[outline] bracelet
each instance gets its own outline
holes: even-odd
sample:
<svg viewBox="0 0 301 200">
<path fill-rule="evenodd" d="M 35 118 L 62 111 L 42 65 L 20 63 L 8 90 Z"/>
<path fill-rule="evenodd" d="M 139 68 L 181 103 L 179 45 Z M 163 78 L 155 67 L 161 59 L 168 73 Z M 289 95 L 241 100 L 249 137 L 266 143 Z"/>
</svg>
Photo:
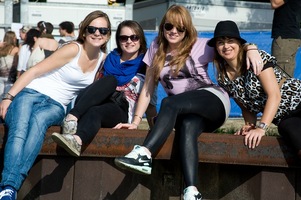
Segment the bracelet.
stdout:
<svg viewBox="0 0 301 200">
<path fill-rule="evenodd" d="M 245 123 L 246 126 L 250 126 L 254 128 L 255 126 L 255 124 L 254 123 L 246 122 Z"/>
<path fill-rule="evenodd" d="M 249 51 L 245 49 L 248 47 L 246 46 L 251 46 L 252 45 L 257 47 L 255 48 L 258 48 L 256 44 L 252 43 L 245 43 L 244 45 L 243 43 L 243 48 L 245 51 Z M 254 49 L 254 48 L 253 47 L 253 49 Z"/>
<path fill-rule="evenodd" d="M 143 118 L 139 116 L 135 114 L 134 116 L 138 117 L 141 121 L 142 119 Z"/>
<path fill-rule="evenodd" d="M 254 43 L 245 43 L 244 46 L 248 46 L 253 45 L 257 47 L 258 46 Z"/>
<path fill-rule="evenodd" d="M 138 124 L 137 124 L 133 122 L 131 123 L 135 125 L 138 127 Z"/>
<path fill-rule="evenodd" d="M 259 50 L 256 48 L 250 48 L 252 49 L 248 49 L 245 51 L 255 50 Z"/>
<path fill-rule="evenodd" d="M 9 100 L 13 101 L 15 97 L 9 93 L 4 94 L 4 97 L 1 99 L 4 100 Z"/>
</svg>

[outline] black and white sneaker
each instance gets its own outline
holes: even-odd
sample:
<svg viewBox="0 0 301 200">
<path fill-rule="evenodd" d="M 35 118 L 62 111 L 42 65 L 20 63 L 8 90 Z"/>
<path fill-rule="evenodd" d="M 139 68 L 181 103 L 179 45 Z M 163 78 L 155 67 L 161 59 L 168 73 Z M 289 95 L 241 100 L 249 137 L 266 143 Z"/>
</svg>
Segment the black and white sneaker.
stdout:
<svg viewBox="0 0 301 200">
<path fill-rule="evenodd" d="M 194 188 L 196 187 L 192 186 L 189 186 L 191 187 L 186 187 L 188 188 L 184 189 L 184 195 L 183 199 L 186 200 L 202 200 L 202 196 L 200 192 L 199 194 L 199 191 Z"/>
<path fill-rule="evenodd" d="M 123 169 L 125 169 L 138 173 L 149 175 L 151 174 L 152 166 L 152 158 L 149 156 L 147 154 L 144 149 L 140 146 L 139 145 L 135 145 L 133 149 L 130 153 L 123 157 L 116 157 L 114 161 L 117 166 Z"/>
</svg>

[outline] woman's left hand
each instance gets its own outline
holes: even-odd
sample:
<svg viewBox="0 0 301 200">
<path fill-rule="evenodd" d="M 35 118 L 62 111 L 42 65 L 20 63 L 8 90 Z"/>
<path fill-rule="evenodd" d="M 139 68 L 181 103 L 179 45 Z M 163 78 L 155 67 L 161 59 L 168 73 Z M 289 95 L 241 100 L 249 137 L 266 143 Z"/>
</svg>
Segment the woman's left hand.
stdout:
<svg viewBox="0 0 301 200">
<path fill-rule="evenodd" d="M 244 140 L 246 146 L 248 146 L 248 148 L 252 148 L 253 149 L 258 146 L 260 142 L 262 137 L 265 136 L 265 130 L 258 128 L 254 129 L 252 129 L 245 134 L 245 140 L 244 138 L 245 142 Z"/>
<path fill-rule="evenodd" d="M 255 74 L 258 75 L 260 74 L 263 68 L 263 62 L 261 57 L 258 51 L 259 50 L 248 50 L 247 52 L 247 56 L 246 60 L 247 64 L 247 69 L 249 69 L 252 63 L 252 68 Z"/>
<path fill-rule="evenodd" d="M 117 124 L 114 128 L 113 126 L 113 129 L 136 129 L 139 127 L 135 124 L 125 123 L 121 123 Z"/>
<path fill-rule="evenodd" d="M 0 116 L 2 119 L 6 119 L 5 118 L 7 111 L 8 108 L 12 101 L 10 100 L 2 100 L 0 104 Z"/>
</svg>

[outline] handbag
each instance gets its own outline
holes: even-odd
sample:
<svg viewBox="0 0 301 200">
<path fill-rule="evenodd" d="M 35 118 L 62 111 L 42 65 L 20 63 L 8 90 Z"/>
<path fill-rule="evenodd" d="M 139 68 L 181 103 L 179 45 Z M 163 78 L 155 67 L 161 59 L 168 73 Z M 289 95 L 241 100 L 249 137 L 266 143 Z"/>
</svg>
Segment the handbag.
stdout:
<svg viewBox="0 0 301 200">
<path fill-rule="evenodd" d="M 127 100 L 126 99 L 125 95 L 123 91 L 115 91 L 112 95 L 110 99 L 110 100 L 116 104 L 121 107 L 121 109 L 125 111 L 127 114 L 128 112 L 129 104 Z"/>
</svg>

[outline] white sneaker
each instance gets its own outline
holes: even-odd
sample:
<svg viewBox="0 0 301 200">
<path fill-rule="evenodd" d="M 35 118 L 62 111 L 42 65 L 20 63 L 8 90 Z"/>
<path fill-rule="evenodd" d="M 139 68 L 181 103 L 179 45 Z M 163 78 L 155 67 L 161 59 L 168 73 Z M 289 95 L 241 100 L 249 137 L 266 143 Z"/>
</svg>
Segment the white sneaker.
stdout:
<svg viewBox="0 0 301 200">
<path fill-rule="evenodd" d="M 151 174 L 152 166 L 152 158 L 146 154 L 145 150 L 140 146 L 139 145 L 135 145 L 133 150 L 130 153 L 123 157 L 116 157 L 114 161 L 117 166 L 123 169 L 126 169 L 138 173 L 136 172 L 144 174 L 149 175 Z"/>
<path fill-rule="evenodd" d="M 190 186 L 184 189 L 184 195 L 183 199 L 186 200 L 202 200 L 202 196 L 200 192 L 199 194 L 199 191 L 194 188 L 196 187 L 192 186 Z"/>
</svg>

